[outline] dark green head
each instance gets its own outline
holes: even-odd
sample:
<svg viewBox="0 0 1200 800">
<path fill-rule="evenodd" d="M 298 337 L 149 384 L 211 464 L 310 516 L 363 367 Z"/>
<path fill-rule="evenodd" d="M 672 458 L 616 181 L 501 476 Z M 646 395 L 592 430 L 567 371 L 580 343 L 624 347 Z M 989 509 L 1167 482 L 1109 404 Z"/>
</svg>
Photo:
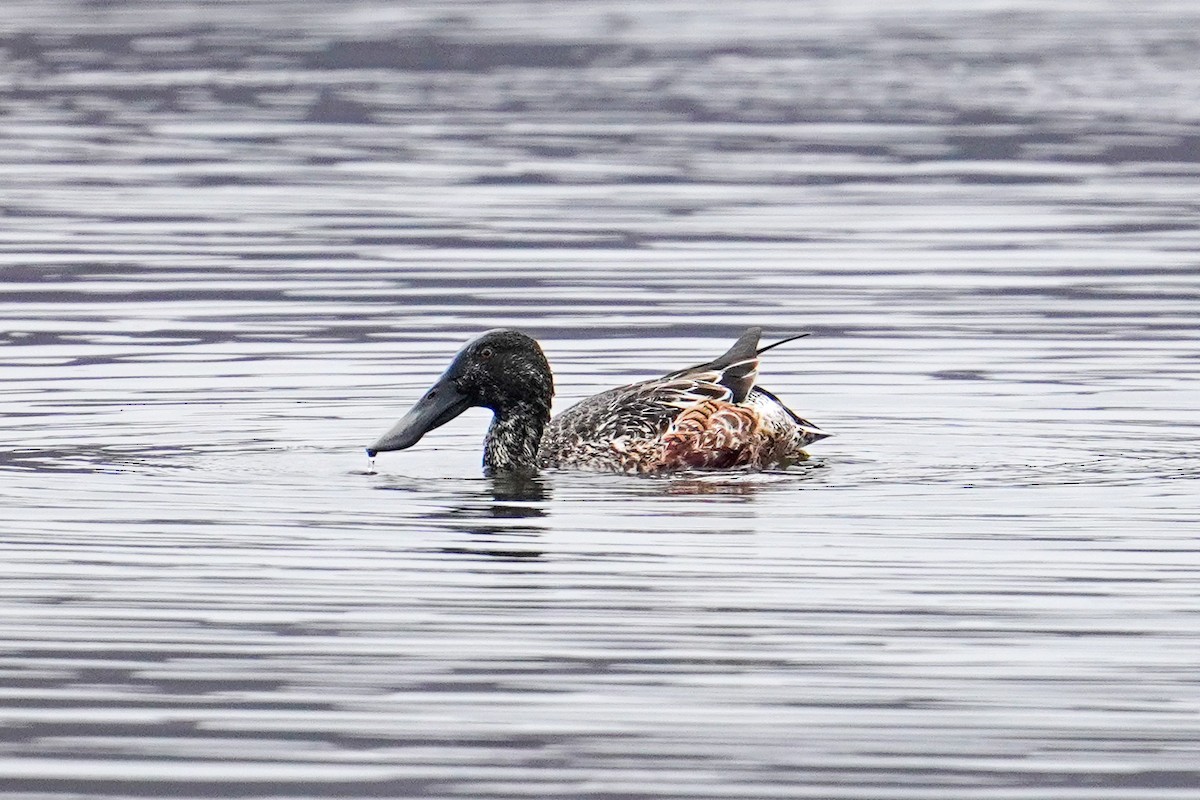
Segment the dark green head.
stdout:
<svg viewBox="0 0 1200 800">
<path fill-rule="evenodd" d="M 487 332 L 463 346 L 445 372 L 395 426 L 367 449 L 368 454 L 405 449 L 417 443 L 423 435 L 445 424 L 471 407 L 486 407 L 494 412 L 493 430 L 500 421 L 516 416 L 529 416 L 537 420 L 535 437 L 539 437 L 548 418 L 553 392 L 553 380 L 549 365 L 538 343 L 518 330 L 496 329 Z"/>
</svg>

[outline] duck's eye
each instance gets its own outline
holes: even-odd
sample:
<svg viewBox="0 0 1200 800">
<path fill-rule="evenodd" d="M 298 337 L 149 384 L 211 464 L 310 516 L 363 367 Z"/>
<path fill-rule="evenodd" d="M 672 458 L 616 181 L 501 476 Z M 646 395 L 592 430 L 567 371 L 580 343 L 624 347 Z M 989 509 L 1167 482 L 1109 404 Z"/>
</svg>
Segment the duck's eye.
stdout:
<svg viewBox="0 0 1200 800">
<path fill-rule="evenodd" d="M 486 360 L 493 358 L 493 349 L 490 347 L 485 347 L 478 351 L 479 358 Z"/>
</svg>

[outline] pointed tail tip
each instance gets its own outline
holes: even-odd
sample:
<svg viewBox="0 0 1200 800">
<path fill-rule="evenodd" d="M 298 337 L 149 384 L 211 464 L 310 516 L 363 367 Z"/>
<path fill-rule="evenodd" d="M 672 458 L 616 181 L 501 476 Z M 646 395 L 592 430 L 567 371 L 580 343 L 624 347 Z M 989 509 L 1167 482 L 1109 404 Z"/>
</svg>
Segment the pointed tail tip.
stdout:
<svg viewBox="0 0 1200 800">
<path fill-rule="evenodd" d="M 757 355 L 761 355 L 765 352 L 780 346 L 812 335 L 812 332 L 805 332 L 789 337 L 788 337 L 758 349 L 756 352 Z"/>
<path fill-rule="evenodd" d="M 811 444 L 821 440 L 833 437 L 834 433 L 814 427 L 810 425 L 804 425 L 801 429 L 806 439 L 806 444 Z"/>
</svg>

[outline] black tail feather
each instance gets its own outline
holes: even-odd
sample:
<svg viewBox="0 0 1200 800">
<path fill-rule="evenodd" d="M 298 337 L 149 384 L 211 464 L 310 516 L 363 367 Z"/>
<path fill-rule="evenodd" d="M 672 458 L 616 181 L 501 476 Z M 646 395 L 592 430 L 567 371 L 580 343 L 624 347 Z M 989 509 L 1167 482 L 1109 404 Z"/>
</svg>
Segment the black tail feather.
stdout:
<svg viewBox="0 0 1200 800">
<path fill-rule="evenodd" d="M 765 352 L 775 348 L 779 346 L 811 335 L 810 331 L 786 338 L 761 348 L 756 351 L 756 355 L 760 355 Z"/>
</svg>

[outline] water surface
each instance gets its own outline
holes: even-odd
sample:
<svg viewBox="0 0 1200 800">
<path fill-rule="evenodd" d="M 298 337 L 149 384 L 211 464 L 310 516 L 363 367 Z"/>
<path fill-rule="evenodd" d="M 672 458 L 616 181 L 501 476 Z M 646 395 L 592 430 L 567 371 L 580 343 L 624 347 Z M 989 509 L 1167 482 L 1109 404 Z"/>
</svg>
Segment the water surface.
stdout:
<svg viewBox="0 0 1200 800">
<path fill-rule="evenodd" d="M 11 3 L 0 27 L 0 334 L 0 520 L 0 785 L 10 797 L 973 798 L 1192 798 L 1200 788 L 1198 385 L 1200 94 L 1194 63 L 1200 19 L 1190 4 L 995 3 L 974 12 L 927 0 L 891 14 L 864 3 L 814 4 L 435 3 L 75 4 Z M 835 435 L 787 472 L 642 479 L 551 472 L 521 485 L 480 476 L 485 411 L 474 411 L 369 470 L 363 450 L 419 396 L 465 339 L 491 326 L 519 326 L 540 338 L 556 371 L 559 408 L 593 392 L 713 358 L 751 323 L 775 337 L 814 332 L 764 359 L 761 382 Z"/>
</svg>

